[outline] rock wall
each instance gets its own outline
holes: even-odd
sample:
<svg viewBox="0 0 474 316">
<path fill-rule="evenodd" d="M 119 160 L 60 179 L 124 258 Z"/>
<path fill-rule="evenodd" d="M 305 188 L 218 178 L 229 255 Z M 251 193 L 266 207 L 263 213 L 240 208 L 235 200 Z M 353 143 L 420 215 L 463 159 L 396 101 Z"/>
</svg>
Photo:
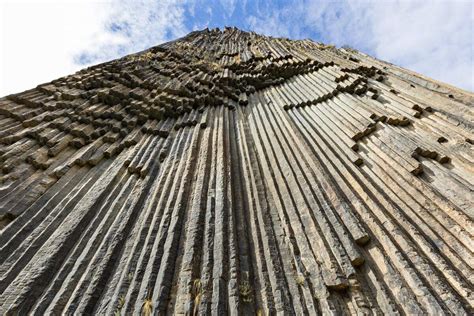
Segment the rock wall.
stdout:
<svg viewBox="0 0 474 316">
<path fill-rule="evenodd" d="M 0 314 L 17 314 L 255 314 L 468 314 L 473 313 L 474 226 L 473 167 L 474 95 L 373 58 L 349 48 L 339 49 L 308 40 L 277 39 L 228 28 L 193 32 L 183 38 L 117 60 L 97 65 L 27 91 L 0 99 Z"/>
</svg>

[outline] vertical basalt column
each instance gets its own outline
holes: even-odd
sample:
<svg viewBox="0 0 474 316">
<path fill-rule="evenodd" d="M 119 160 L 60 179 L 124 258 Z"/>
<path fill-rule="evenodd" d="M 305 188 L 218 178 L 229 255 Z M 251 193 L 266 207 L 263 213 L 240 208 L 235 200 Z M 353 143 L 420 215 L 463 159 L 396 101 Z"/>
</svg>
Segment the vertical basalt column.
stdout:
<svg viewBox="0 0 474 316">
<path fill-rule="evenodd" d="M 134 54 L 93 66 L 26 91 L 0 98 L 0 314 L 153 314 L 220 315 L 407 314 L 473 314 L 473 262 L 474 236 L 472 184 L 474 95 L 346 47 L 338 48 L 309 40 L 288 40 L 228 28 L 192 32 L 184 37 Z"/>
</svg>

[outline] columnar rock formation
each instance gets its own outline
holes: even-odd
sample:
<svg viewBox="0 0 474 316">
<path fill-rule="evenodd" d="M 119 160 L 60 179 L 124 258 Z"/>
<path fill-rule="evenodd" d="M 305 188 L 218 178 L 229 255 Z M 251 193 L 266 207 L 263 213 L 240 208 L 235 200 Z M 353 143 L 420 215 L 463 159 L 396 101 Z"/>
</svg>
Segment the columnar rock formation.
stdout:
<svg viewBox="0 0 474 316">
<path fill-rule="evenodd" d="M 228 28 L 194 32 L 179 40 L 86 69 L 35 88 L 0 99 L 0 314 L 81 314 L 233 314 L 256 315 L 393 313 L 408 314 L 473 314 L 473 282 L 473 181 L 474 95 L 347 48 L 339 49 L 311 41 L 273 38 Z"/>
</svg>

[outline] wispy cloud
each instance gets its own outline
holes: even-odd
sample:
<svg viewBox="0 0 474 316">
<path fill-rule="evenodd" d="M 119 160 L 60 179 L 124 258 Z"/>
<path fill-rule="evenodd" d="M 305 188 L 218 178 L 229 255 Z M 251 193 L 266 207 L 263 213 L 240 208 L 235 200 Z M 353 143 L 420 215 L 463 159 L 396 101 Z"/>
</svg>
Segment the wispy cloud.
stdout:
<svg viewBox="0 0 474 316">
<path fill-rule="evenodd" d="M 98 41 L 112 41 L 108 34 L 101 32 L 102 22 L 106 20 L 108 4 L 103 2 L 84 0 L 80 2 L 67 0 L 45 3 L 38 1 L 5 1 L 0 4 L 0 96 L 34 87 L 39 84 L 73 72 L 81 66 L 74 63 L 74 55 L 84 47 L 92 46 Z"/>
<path fill-rule="evenodd" d="M 305 26 L 300 22 L 304 21 L 306 13 L 305 10 L 308 8 L 303 5 L 293 3 L 290 5 L 286 5 L 279 8 L 275 8 L 272 10 L 261 10 L 262 14 L 250 15 L 246 20 L 248 27 L 258 33 L 279 37 L 298 38 L 302 37 L 302 30 Z M 303 20 L 298 21 L 298 18 L 303 18 Z"/>
<path fill-rule="evenodd" d="M 90 0 L 74 0 L 38 1 L 8 0 L 0 4 L 0 96 L 21 91 L 74 72 L 89 65 L 106 61 L 153 46 L 186 34 L 188 30 L 184 23 L 184 1 L 168 0 L 114 0 L 110 1 Z"/>
<path fill-rule="evenodd" d="M 399 2 L 392 2 L 384 6 L 375 6 L 372 10 L 370 19 L 372 31 L 374 37 L 373 50 L 376 56 L 393 62 L 431 77 L 474 91 L 473 62 L 474 51 L 473 44 L 474 35 L 473 28 L 474 23 L 473 16 L 473 3 L 466 1 L 435 1 L 431 2 L 423 1 Z"/>
<path fill-rule="evenodd" d="M 473 42 L 474 36 L 473 5 L 471 1 L 451 0 L 438 1 L 434 0 L 396 1 L 387 0 L 381 1 L 340 1 L 301 1 L 292 2 L 277 9 L 248 17 L 246 22 L 258 31 L 290 37 L 309 37 L 326 43 L 351 46 L 379 58 L 434 78 L 474 92 L 473 61 Z"/>
<path fill-rule="evenodd" d="M 184 35 L 189 31 L 184 23 L 184 1 L 166 0 L 155 1 L 151 0 L 117 0 L 110 5 L 110 10 L 107 18 L 103 26 L 103 33 L 108 35 L 103 41 L 99 41 L 92 47 L 88 47 L 75 56 L 75 62 L 82 64 L 87 64 L 99 62 L 116 58 L 127 54 L 145 49 L 163 42 L 171 40 Z"/>
<path fill-rule="evenodd" d="M 473 4 L 466 0 L 377 0 L 254 0 L 250 1 L 224 0 L 41 0 L 5 0 L 0 5 L 0 95 L 17 92 L 70 73 L 89 65 L 117 58 L 184 35 L 191 30 L 231 25 L 269 35 L 293 38 L 309 38 L 339 46 L 348 45 L 379 58 L 413 70 L 434 78 L 469 90 L 474 91 L 473 67 Z"/>
</svg>

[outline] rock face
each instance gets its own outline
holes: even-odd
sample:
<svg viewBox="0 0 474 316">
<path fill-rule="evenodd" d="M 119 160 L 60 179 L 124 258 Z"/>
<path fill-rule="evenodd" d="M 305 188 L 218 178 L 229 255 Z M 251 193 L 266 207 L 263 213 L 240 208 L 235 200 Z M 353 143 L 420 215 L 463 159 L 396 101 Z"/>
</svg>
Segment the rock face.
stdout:
<svg viewBox="0 0 474 316">
<path fill-rule="evenodd" d="M 277 39 L 228 28 L 193 32 L 183 38 L 117 60 L 97 65 L 30 90 L 0 99 L 0 314 L 241 314 L 245 315 L 304 314 L 473 314 L 474 225 L 473 170 L 474 95 L 373 58 L 352 49 L 338 49 L 308 40 Z"/>
</svg>

